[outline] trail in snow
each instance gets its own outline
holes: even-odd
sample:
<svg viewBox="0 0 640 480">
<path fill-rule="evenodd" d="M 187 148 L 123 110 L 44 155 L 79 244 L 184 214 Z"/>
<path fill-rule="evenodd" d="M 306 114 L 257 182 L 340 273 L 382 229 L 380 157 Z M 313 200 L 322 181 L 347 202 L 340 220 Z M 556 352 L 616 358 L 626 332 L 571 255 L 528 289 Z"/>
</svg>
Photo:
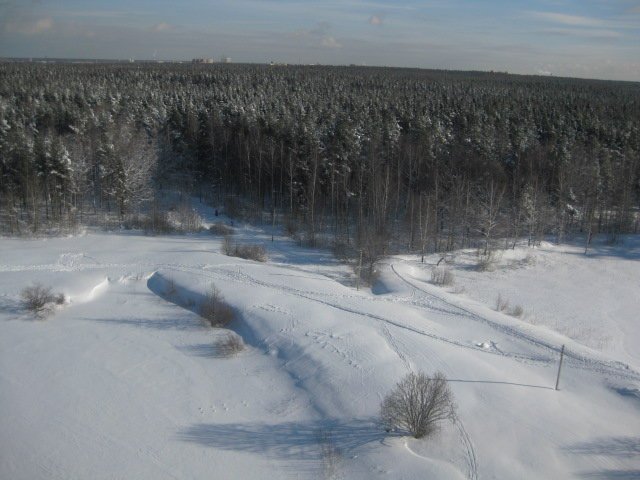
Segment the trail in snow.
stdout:
<svg viewBox="0 0 640 480">
<path fill-rule="evenodd" d="M 398 272 L 394 264 L 390 264 L 392 271 L 404 282 L 414 289 L 420 292 L 426 296 L 444 304 L 451 308 L 448 313 L 486 324 L 503 333 L 531 344 L 559 354 L 559 347 L 537 337 L 530 335 L 519 329 L 495 322 L 463 307 L 454 304 L 421 288 Z M 601 373 L 612 374 L 624 378 L 636 380 L 640 380 L 640 373 L 635 371 L 627 364 L 617 361 L 604 361 L 587 356 L 565 348 L 565 356 L 569 358 L 573 367 L 584 369 Z M 548 363 L 556 360 L 552 357 L 547 357 Z M 499 352 L 507 356 L 511 356 L 511 354 Z M 434 310 L 441 311 L 441 309 L 434 308 Z M 431 309 L 428 305 L 424 308 Z"/>
</svg>

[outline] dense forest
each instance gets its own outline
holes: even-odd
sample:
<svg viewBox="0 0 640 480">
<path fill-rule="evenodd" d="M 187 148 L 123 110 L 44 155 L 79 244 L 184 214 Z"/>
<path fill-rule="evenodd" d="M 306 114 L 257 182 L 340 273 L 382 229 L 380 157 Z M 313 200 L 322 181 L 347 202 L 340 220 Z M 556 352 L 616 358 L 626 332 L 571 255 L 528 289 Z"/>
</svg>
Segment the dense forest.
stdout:
<svg viewBox="0 0 640 480">
<path fill-rule="evenodd" d="M 125 220 L 151 214 L 157 193 L 171 188 L 213 199 L 234 213 L 278 219 L 312 244 L 321 239 L 362 249 L 370 260 L 394 248 L 423 253 L 476 245 L 487 252 L 500 237 L 501 246 L 523 236 L 534 242 L 549 234 L 561 241 L 566 235 L 604 233 L 614 239 L 618 233 L 637 231 L 640 196 L 640 84 L 506 75 L 508 74 L 353 67 L 149 64 L 60 64 L 4 63 L 0 65 L 0 231 L 9 234 L 31 234 L 54 226 L 71 227 L 105 214 Z"/>
</svg>

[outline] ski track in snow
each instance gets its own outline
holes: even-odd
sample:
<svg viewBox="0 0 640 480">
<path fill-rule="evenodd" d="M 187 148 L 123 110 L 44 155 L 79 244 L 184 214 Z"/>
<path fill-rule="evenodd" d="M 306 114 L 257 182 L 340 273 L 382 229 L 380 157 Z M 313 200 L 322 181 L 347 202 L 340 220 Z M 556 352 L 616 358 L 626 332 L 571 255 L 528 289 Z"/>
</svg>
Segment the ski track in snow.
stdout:
<svg viewBox="0 0 640 480">
<path fill-rule="evenodd" d="M 411 287 L 428 297 L 444 304 L 452 309 L 446 311 L 460 317 L 483 323 L 509 336 L 529 343 L 535 346 L 554 353 L 554 357 L 546 357 L 545 362 L 555 362 L 560 348 L 541 339 L 526 333 L 519 329 L 498 323 L 486 318 L 463 307 L 458 306 L 419 287 L 396 270 L 395 264 L 391 264 L 391 268 L 398 278 Z M 574 352 L 565 347 L 565 356 L 573 367 L 600 373 L 614 375 L 622 378 L 640 380 L 640 374 L 626 364 L 616 361 L 603 361 Z M 519 358 L 523 357 L 500 351 L 498 354 Z M 538 359 L 524 357 L 530 360 L 540 360 Z M 488 353 L 492 351 L 483 350 Z"/>
</svg>

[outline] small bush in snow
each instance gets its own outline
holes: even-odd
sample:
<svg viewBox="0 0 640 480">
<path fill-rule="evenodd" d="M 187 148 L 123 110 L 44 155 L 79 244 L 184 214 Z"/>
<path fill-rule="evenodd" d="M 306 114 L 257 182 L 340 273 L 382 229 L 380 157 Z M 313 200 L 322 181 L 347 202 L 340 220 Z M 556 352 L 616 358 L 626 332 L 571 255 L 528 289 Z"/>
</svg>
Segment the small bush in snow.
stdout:
<svg viewBox="0 0 640 480">
<path fill-rule="evenodd" d="M 230 236 L 225 236 L 222 246 L 222 253 L 228 256 L 234 256 L 234 254 L 235 246 L 233 241 Z"/>
<path fill-rule="evenodd" d="M 502 312 L 506 310 L 509 306 L 509 300 L 505 299 L 499 294 L 496 300 L 496 311 Z"/>
<path fill-rule="evenodd" d="M 455 406 L 452 393 L 445 377 L 442 373 L 436 372 L 432 378 L 428 377 L 422 372 L 416 374 L 412 372 L 407 375 L 397 384 L 395 389 L 383 400 L 381 407 L 381 419 L 387 429 L 399 428 L 409 431 L 416 439 L 431 435 L 437 428 L 439 423 L 444 420 L 455 420 Z"/>
<path fill-rule="evenodd" d="M 522 306 L 521 305 L 517 305 L 512 308 L 508 312 L 511 316 L 519 318 L 523 316 L 524 312 L 524 310 Z"/>
<path fill-rule="evenodd" d="M 200 315 L 213 327 L 223 327 L 229 324 L 234 318 L 234 311 L 229 305 L 225 303 L 224 298 L 218 288 L 212 283 L 206 295 L 204 300 L 200 308 Z"/>
<path fill-rule="evenodd" d="M 223 356 L 231 356 L 236 354 L 244 350 L 245 346 L 243 341 L 241 337 L 234 333 L 230 333 L 216 342 L 216 348 L 218 353 Z"/>
<path fill-rule="evenodd" d="M 432 269 L 431 276 L 432 282 L 436 285 L 442 286 L 446 286 L 453 285 L 455 278 L 453 273 L 450 268 L 438 266 Z"/>
<path fill-rule="evenodd" d="M 25 288 L 21 292 L 22 301 L 25 309 L 35 314 L 40 317 L 43 317 L 53 312 L 53 305 L 62 305 L 65 301 L 65 297 L 63 293 L 54 294 L 51 288 L 43 286 L 42 284 L 37 283 L 33 285 Z"/>
<path fill-rule="evenodd" d="M 479 271 L 494 271 L 496 268 L 497 261 L 495 253 L 491 249 L 485 253 L 479 251 L 478 253 L 476 266 Z"/>
<path fill-rule="evenodd" d="M 223 253 L 228 256 L 232 256 L 266 263 L 267 257 L 265 248 L 259 245 L 248 245 L 236 244 L 227 236 L 224 241 L 222 248 Z"/>
<path fill-rule="evenodd" d="M 185 233 L 198 232 L 202 230 L 202 219 L 198 213 L 191 207 L 189 203 L 183 203 L 172 213 L 171 217 L 178 226 L 178 231 Z"/>
<path fill-rule="evenodd" d="M 140 225 L 147 234 L 162 234 L 171 233 L 175 230 L 170 220 L 167 212 L 156 208 L 154 208 L 150 215 L 146 218 L 140 221 Z"/>
<path fill-rule="evenodd" d="M 374 262 L 373 264 L 363 265 L 360 271 L 358 264 L 353 265 L 353 271 L 357 278 L 359 274 L 360 278 L 361 285 L 367 286 L 371 286 L 375 284 L 379 279 L 380 275 L 380 271 L 376 268 L 376 264 Z"/>
<path fill-rule="evenodd" d="M 236 247 L 236 256 L 241 258 L 248 259 L 261 262 L 266 262 L 267 258 L 266 252 L 265 248 L 259 245 L 240 245 Z"/>
<path fill-rule="evenodd" d="M 213 235 L 228 236 L 233 234 L 234 230 L 230 227 L 224 224 L 224 223 L 219 222 L 212 224 L 209 228 L 209 232 Z"/>
</svg>

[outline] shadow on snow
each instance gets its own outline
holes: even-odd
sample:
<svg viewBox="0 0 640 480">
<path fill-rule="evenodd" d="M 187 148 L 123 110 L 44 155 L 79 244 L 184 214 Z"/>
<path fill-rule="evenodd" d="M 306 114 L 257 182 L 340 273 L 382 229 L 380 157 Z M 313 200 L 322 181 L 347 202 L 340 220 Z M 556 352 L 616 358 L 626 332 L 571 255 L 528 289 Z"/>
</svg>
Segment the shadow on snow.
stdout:
<svg viewBox="0 0 640 480">
<path fill-rule="evenodd" d="M 382 443 L 386 437 L 402 435 L 396 432 L 388 433 L 374 420 L 358 420 L 343 422 L 336 420 L 324 420 L 302 423 L 291 422 L 276 424 L 195 424 L 179 432 L 177 439 L 223 450 L 259 453 L 285 459 L 320 459 L 322 455 L 322 445 L 328 443 L 343 453 L 347 453 L 372 442 Z"/>
</svg>

